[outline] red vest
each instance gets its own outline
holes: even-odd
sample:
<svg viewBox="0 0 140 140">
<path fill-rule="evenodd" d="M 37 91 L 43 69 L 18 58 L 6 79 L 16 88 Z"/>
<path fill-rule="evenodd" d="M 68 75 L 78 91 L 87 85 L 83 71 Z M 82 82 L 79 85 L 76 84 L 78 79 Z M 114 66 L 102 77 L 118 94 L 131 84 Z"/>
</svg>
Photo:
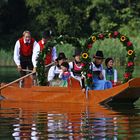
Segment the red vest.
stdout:
<svg viewBox="0 0 140 140">
<path fill-rule="evenodd" d="M 51 48 L 50 52 L 47 53 L 45 60 L 45 64 L 47 65 L 51 63 L 52 61 L 52 50 Z M 40 47 L 40 51 L 42 51 L 44 47 L 44 44 L 42 44 L 42 40 L 41 39 L 38 43 Z"/>
<path fill-rule="evenodd" d="M 82 68 L 82 63 L 80 66 L 76 66 L 78 65 L 74 62 L 73 63 L 73 67 L 72 71 L 75 77 L 76 76 L 81 76 Z"/>
<path fill-rule="evenodd" d="M 33 45 L 35 41 L 32 37 L 30 43 L 26 44 L 25 42 L 24 44 L 24 40 L 23 37 L 19 39 L 20 45 L 20 55 L 23 56 L 32 56 L 33 49 Z"/>
</svg>

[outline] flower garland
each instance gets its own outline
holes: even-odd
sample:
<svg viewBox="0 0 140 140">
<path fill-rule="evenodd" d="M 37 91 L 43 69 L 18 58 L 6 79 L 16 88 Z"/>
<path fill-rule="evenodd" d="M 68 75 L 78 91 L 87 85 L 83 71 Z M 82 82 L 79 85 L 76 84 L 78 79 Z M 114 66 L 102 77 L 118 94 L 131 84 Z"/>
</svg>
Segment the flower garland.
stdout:
<svg viewBox="0 0 140 140">
<path fill-rule="evenodd" d="M 37 74 L 38 84 L 42 86 L 45 86 L 47 82 L 47 80 L 45 74 L 45 65 L 44 61 L 46 57 L 46 55 L 51 49 L 52 48 L 55 46 L 56 46 L 66 43 L 73 45 L 73 46 L 78 48 L 81 49 L 81 45 L 79 40 L 78 39 L 74 37 L 70 37 L 66 35 L 64 36 L 61 35 L 61 36 L 50 39 L 46 44 L 44 48 L 39 54 L 37 61 Z"/>
<path fill-rule="evenodd" d="M 91 74 L 92 75 L 91 71 L 89 71 L 89 64 L 90 60 L 89 55 L 89 51 L 92 47 L 94 43 L 98 40 L 104 40 L 106 38 L 117 39 L 117 37 L 126 49 L 127 53 L 126 57 L 127 57 L 125 70 L 124 77 L 124 82 L 126 82 L 132 78 L 132 74 L 134 70 L 134 63 L 135 53 L 134 48 L 132 43 L 129 39 L 129 38 L 122 34 L 117 31 L 113 31 L 115 32 L 106 32 L 99 34 L 100 33 L 95 33 L 86 40 L 83 50 L 82 56 L 82 60 L 84 64 L 83 68 L 83 72 L 85 76 L 86 77 L 88 82 L 86 83 L 90 84 L 89 83 L 93 84 L 91 83 L 92 79 L 92 78 Z"/>
<path fill-rule="evenodd" d="M 93 85 L 93 83 L 92 76 L 93 78 L 92 71 L 88 68 L 90 67 L 91 59 L 89 56 L 89 52 L 93 45 L 97 40 L 103 40 L 106 38 L 117 39 L 117 37 L 126 49 L 127 53 L 126 58 L 127 56 L 127 61 L 125 69 L 124 78 L 124 82 L 126 82 L 130 79 L 132 78 L 132 74 L 134 70 L 134 63 L 135 53 L 133 45 L 129 38 L 122 34 L 117 31 L 113 31 L 115 32 L 106 32 L 99 34 L 100 33 L 95 33 L 87 39 L 83 47 L 78 39 L 74 37 L 65 36 L 61 36 L 51 39 L 47 42 L 44 49 L 39 54 L 37 66 L 37 76 L 39 85 L 43 85 L 42 86 L 46 85 L 47 80 L 46 82 L 45 69 L 45 65 L 44 61 L 46 57 L 46 54 L 50 51 L 52 47 L 62 44 L 67 43 L 71 44 L 76 47 L 82 49 L 81 59 L 82 63 L 82 74 L 85 78 L 86 83 L 89 87 Z"/>
</svg>

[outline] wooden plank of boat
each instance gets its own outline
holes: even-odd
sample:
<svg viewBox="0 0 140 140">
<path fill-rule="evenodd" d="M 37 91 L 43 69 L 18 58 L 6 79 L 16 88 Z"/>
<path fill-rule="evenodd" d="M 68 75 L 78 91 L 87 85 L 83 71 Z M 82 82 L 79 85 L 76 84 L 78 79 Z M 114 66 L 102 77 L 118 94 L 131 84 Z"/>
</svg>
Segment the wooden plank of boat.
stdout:
<svg viewBox="0 0 140 140">
<path fill-rule="evenodd" d="M 105 104 L 112 105 L 116 103 L 133 103 L 139 99 L 140 95 L 140 81 L 139 83 L 140 79 L 140 78 L 136 78 L 131 80 L 127 83 L 129 84 L 127 88 L 126 88 L 120 92 L 118 92 L 118 94 L 111 97 L 101 102 L 101 104 Z"/>
<path fill-rule="evenodd" d="M 87 101 L 85 94 L 80 91 L 82 90 L 78 87 L 72 86 L 68 88 L 62 87 L 45 87 L 39 86 L 41 87 L 36 86 L 31 88 L 23 88 L 13 87 L 8 87 L 2 90 L 2 94 L 7 100 L 20 101 L 30 101 L 49 102 L 54 102 L 73 103 L 80 103 L 84 104 L 87 103 L 90 105 L 92 105 L 102 103 L 107 103 L 113 99 L 115 98 L 119 98 L 120 99 L 125 97 L 127 99 L 129 98 L 133 100 L 125 100 L 130 103 L 131 102 L 133 102 L 140 97 L 140 94 L 136 92 L 140 90 L 140 86 L 139 82 L 140 78 L 135 78 L 126 83 L 115 87 L 110 89 L 102 90 L 96 91 L 98 90 L 89 91 L 89 97 Z M 76 80 L 74 84 L 74 79 L 73 81 L 73 85 L 76 85 Z M 130 93 L 135 91 L 135 95 L 134 93 Z M 138 98 L 133 98 L 136 97 Z"/>
</svg>

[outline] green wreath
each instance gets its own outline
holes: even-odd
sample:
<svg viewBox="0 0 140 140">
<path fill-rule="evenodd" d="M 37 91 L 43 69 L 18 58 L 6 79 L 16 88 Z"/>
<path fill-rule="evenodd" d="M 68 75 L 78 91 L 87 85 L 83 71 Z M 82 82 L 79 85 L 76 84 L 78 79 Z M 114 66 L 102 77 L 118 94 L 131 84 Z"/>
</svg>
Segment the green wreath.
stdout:
<svg viewBox="0 0 140 140">
<path fill-rule="evenodd" d="M 48 41 L 43 50 L 39 54 L 37 66 L 37 73 L 38 73 L 37 77 L 39 85 L 43 85 L 42 86 L 46 85 L 45 69 L 45 65 L 44 61 L 46 57 L 46 54 L 50 51 L 52 47 L 62 44 L 66 43 L 71 44 L 76 47 L 82 50 L 81 58 L 82 62 L 82 75 L 85 77 L 86 85 L 91 86 L 93 85 L 92 76 L 93 78 L 92 71 L 89 69 L 90 65 L 91 59 L 89 56 L 89 52 L 93 45 L 97 40 L 103 40 L 106 38 L 113 38 L 116 39 L 117 37 L 126 49 L 127 53 L 126 58 L 127 56 L 127 61 L 124 76 L 124 82 L 126 82 L 130 79 L 132 78 L 132 74 L 134 70 L 134 63 L 135 53 L 133 45 L 129 38 L 122 34 L 116 31 L 113 32 L 106 32 L 99 34 L 100 33 L 95 33 L 87 39 L 84 45 L 82 45 L 78 39 L 74 37 L 64 36 L 60 36 L 52 39 Z"/>
<path fill-rule="evenodd" d="M 132 43 L 129 39 L 129 38 L 122 34 L 117 31 L 113 31 L 115 32 L 106 32 L 102 33 L 98 34 L 100 33 L 95 33 L 86 40 L 83 50 L 82 56 L 82 60 L 84 64 L 83 65 L 83 72 L 86 77 L 87 81 L 87 83 L 90 87 L 90 84 L 92 84 L 92 73 L 93 72 L 89 71 L 89 60 L 90 62 L 89 51 L 91 47 L 92 49 L 93 44 L 98 40 L 104 40 L 106 38 L 117 39 L 117 37 L 126 49 L 127 53 L 126 57 L 127 57 L 126 65 L 125 69 L 124 78 L 123 82 L 125 83 L 126 82 L 132 78 L 132 74 L 134 70 L 134 63 L 135 53 L 134 48 Z"/>
<path fill-rule="evenodd" d="M 46 57 L 46 55 L 51 49 L 52 48 L 55 46 L 56 46 L 66 43 L 73 45 L 73 46 L 78 48 L 81 49 L 82 47 L 81 43 L 80 43 L 79 39 L 78 39 L 74 37 L 70 37 L 66 35 L 64 36 L 60 35 L 62 36 L 56 37 L 55 37 L 49 40 L 46 44 L 43 50 L 41 50 L 43 51 L 39 53 L 37 65 L 37 74 L 38 84 L 42 86 L 45 86 L 47 82 L 47 80 L 45 74 L 45 65 L 44 61 Z"/>
</svg>

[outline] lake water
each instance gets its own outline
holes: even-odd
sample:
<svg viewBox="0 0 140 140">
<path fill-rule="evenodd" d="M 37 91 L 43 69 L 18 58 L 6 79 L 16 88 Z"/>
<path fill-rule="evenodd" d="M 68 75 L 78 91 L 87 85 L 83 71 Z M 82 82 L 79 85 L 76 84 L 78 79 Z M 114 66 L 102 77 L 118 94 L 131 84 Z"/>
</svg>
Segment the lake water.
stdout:
<svg viewBox="0 0 140 140">
<path fill-rule="evenodd" d="M 46 140 L 50 139 L 55 140 L 59 140 L 63 139 L 68 140 L 68 139 L 73 140 L 78 140 L 80 139 L 87 140 L 139 140 L 140 138 L 140 100 L 134 105 L 128 106 L 120 105 L 116 104 L 116 106 L 110 107 L 105 107 L 97 105 L 98 106 L 91 106 L 80 104 L 64 104 L 56 103 L 52 104 L 48 103 L 32 102 L 20 102 L 8 101 L 4 100 L 0 102 L 0 140 Z M 11 81 L 18 77 L 18 73 L 16 73 L 15 68 L 6 68 L 6 72 L 4 67 L 2 71 L 0 68 L 0 77 L 1 81 Z"/>
</svg>

